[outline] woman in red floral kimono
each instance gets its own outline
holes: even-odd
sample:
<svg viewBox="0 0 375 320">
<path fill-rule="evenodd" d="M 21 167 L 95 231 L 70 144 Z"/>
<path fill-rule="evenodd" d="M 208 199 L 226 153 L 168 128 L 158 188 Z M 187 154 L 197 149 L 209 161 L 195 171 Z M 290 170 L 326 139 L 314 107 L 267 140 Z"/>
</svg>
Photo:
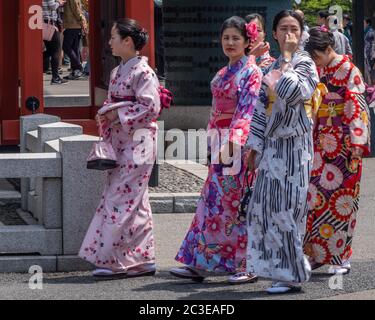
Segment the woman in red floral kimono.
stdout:
<svg viewBox="0 0 375 320">
<path fill-rule="evenodd" d="M 304 248 L 305 252 L 310 258 L 313 270 L 323 265 L 332 265 L 327 271 L 332 274 L 347 274 L 351 268 L 349 260 L 352 254 L 352 241 L 357 217 L 362 167 L 362 157 L 369 154 L 369 113 L 364 95 L 365 87 L 361 73 L 348 57 L 336 54 L 333 49 L 334 43 L 334 37 L 324 26 L 310 30 L 310 38 L 305 50 L 310 53 L 320 71 L 321 82 L 326 86 L 326 91 L 322 98 L 322 102 L 317 112 L 314 134 L 314 162 L 308 197 L 309 205 L 309 211 Z"/>
</svg>

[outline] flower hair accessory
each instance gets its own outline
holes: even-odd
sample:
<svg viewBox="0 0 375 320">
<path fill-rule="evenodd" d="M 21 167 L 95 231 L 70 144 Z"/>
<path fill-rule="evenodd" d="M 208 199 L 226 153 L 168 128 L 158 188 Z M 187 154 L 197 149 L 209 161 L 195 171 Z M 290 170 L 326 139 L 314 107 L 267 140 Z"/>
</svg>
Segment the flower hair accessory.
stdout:
<svg viewBox="0 0 375 320">
<path fill-rule="evenodd" d="M 319 27 L 319 31 L 324 32 L 329 32 L 329 31 L 325 25 L 323 25 Z"/>
<path fill-rule="evenodd" d="M 256 23 L 254 22 L 250 22 L 245 24 L 246 33 L 251 42 L 253 42 L 257 39 L 258 35 L 258 28 Z"/>
</svg>

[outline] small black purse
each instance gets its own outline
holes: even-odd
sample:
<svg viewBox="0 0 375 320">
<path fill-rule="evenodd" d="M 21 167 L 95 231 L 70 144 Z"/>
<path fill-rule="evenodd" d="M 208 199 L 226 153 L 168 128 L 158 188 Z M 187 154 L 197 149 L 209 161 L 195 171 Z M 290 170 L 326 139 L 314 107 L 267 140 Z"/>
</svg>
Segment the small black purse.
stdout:
<svg viewBox="0 0 375 320">
<path fill-rule="evenodd" d="M 255 174 L 256 173 L 252 172 L 250 182 L 249 179 L 249 175 L 250 171 L 248 169 L 245 174 L 246 185 L 243 189 L 243 191 L 239 207 L 238 208 L 238 217 L 239 217 L 241 221 L 246 219 L 247 217 L 248 208 L 250 201 L 252 195 L 254 190 L 254 178 Z"/>
</svg>

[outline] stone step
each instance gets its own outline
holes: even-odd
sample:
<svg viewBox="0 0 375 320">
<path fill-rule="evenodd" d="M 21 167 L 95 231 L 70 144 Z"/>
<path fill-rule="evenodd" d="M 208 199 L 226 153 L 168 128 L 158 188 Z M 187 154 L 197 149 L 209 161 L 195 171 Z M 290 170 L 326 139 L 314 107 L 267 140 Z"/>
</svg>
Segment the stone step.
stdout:
<svg viewBox="0 0 375 320">
<path fill-rule="evenodd" d="M 36 267 L 41 268 L 44 273 L 61 272 L 67 272 L 90 271 L 94 269 L 94 266 L 87 262 L 77 256 L 71 255 L 72 256 L 49 255 L 50 256 L 27 255 L 0 255 L 0 273 L 28 273 Z"/>
<path fill-rule="evenodd" d="M 150 201 L 152 212 L 156 214 L 169 213 L 194 213 L 197 207 L 197 203 L 200 198 L 200 193 L 150 193 Z"/>
<path fill-rule="evenodd" d="M 91 104 L 91 100 L 90 95 L 84 94 L 78 94 L 72 95 L 64 94 L 62 95 L 48 95 L 44 96 L 44 99 L 45 107 L 53 108 L 54 107 L 63 107 L 88 106 Z"/>
<path fill-rule="evenodd" d="M 62 254 L 62 231 L 58 229 L 46 229 L 41 226 L 31 225 L 29 226 L 0 226 L 0 253 L 23 254 L 38 253 L 42 255 Z"/>
<path fill-rule="evenodd" d="M 43 272 L 57 272 L 57 257 L 55 256 L 12 256 L 0 255 L 0 273 L 29 273 L 30 269 L 31 268 L 36 266 L 42 268 Z M 25 284 L 25 288 L 27 288 L 27 284 Z"/>
</svg>

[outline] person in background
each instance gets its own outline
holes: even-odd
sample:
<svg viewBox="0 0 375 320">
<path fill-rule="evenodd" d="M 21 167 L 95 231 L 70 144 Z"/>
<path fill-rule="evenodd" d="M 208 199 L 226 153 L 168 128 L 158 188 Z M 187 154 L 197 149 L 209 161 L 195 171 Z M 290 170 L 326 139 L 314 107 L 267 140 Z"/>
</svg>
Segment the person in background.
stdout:
<svg viewBox="0 0 375 320">
<path fill-rule="evenodd" d="M 343 31 L 344 35 L 348 38 L 351 46 L 352 46 L 353 24 L 349 15 L 348 14 L 344 14 L 343 17 Z"/>
<path fill-rule="evenodd" d="M 368 85 L 372 86 L 375 82 L 375 72 L 374 68 L 375 64 L 375 34 L 374 30 L 372 26 L 372 22 L 371 18 L 365 18 L 364 23 L 364 38 L 365 46 L 364 50 L 365 62 L 365 81 Z"/>
<path fill-rule="evenodd" d="M 308 41 L 309 35 L 308 30 L 309 32 L 309 28 L 307 24 L 305 19 L 305 15 L 303 11 L 298 9 L 294 11 L 300 16 L 304 23 L 304 29 L 301 37 L 299 49 L 303 50 L 306 43 Z"/>
<path fill-rule="evenodd" d="M 84 77 L 83 71 L 83 67 L 81 62 L 80 49 L 80 42 L 83 34 L 88 34 L 88 27 L 86 19 L 83 13 L 82 3 L 81 0 L 68 0 L 64 7 L 64 34 L 63 49 L 66 55 L 69 57 L 71 65 L 71 74 L 64 79 L 71 80 L 78 80 Z"/>
<path fill-rule="evenodd" d="M 335 15 L 331 15 L 328 11 L 324 14 L 329 16 L 328 17 L 324 19 L 324 25 L 328 30 L 332 32 L 335 41 L 334 48 L 333 48 L 337 54 L 342 55 L 347 55 L 352 59 L 353 54 L 352 49 L 350 45 L 349 39 L 342 33 L 338 30 L 341 26 L 338 25 L 338 19 Z"/>
<path fill-rule="evenodd" d="M 258 32 L 258 36 L 256 40 L 251 43 L 249 48 L 250 50 L 249 54 L 255 56 L 257 65 L 263 72 L 266 68 L 272 64 L 275 59 L 269 54 L 270 47 L 269 43 L 265 41 L 266 39 L 266 24 L 264 19 L 261 15 L 257 13 L 246 15 L 245 19 L 248 24 L 252 22 L 256 23 Z"/>
<path fill-rule="evenodd" d="M 62 6 L 66 4 L 66 0 L 43 0 L 42 4 L 43 12 L 43 19 L 45 23 L 49 23 L 55 26 L 56 30 L 53 35 L 51 41 L 44 41 L 45 50 L 43 53 L 43 66 L 44 72 L 47 72 L 49 68 L 49 64 L 51 64 L 52 74 L 51 85 L 60 85 L 65 84 L 69 81 L 62 79 L 59 75 L 59 71 L 61 52 L 61 35 L 59 31 L 58 19 L 58 15 L 57 10 Z"/>
</svg>

